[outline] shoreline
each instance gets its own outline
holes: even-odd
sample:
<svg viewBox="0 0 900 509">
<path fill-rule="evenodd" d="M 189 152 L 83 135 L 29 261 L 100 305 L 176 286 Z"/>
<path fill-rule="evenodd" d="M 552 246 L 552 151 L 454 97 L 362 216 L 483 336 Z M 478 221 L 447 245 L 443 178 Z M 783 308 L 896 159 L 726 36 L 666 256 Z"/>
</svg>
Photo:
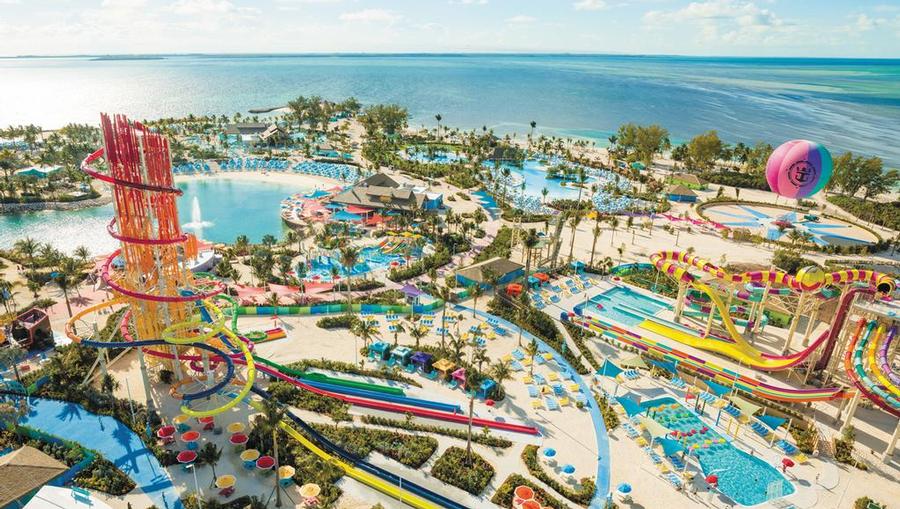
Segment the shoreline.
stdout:
<svg viewBox="0 0 900 509">
<path fill-rule="evenodd" d="M 332 186 L 340 183 L 335 180 L 301 173 L 271 172 L 267 173 L 257 172 L 227 172 L 217 171 L 209 175 L 178 175 L 174 177 L 175 184 L 182 183 L 209 180 L 223 180 L 267 182 L 288 186 L 294 186 L 298 188 L 291 191 L 286 190 L 285 197 L 299 191 L 316 189 L 321 186 Z"/>
</svg>

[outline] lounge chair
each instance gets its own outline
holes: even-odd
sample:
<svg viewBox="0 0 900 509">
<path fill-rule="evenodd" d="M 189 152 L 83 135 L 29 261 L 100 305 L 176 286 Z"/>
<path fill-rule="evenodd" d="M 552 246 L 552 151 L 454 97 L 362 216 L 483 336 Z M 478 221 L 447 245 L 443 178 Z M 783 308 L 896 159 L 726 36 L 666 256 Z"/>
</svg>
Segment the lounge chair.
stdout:
<svg viewBox="0 0 900 509">
<path fill-rule="evenodd" d="M 544 405 L 541 399 L 535 399 L 531 401 L 531 404 L 532 408 L 538 410 L 543 409 Z"/>
<path fill-rule="evenodd" d="M 536 386 L 530 384 L 528 385 L 527 386 L 527 390 L 530 397 L 535 398 L 539 397 L 539 392 Z"/>
</svg>

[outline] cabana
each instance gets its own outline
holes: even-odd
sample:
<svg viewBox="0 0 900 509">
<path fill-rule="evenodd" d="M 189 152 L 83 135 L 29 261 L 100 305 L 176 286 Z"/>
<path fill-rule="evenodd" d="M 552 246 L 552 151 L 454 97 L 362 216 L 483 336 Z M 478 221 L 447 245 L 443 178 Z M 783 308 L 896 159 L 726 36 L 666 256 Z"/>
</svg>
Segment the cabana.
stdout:
<svg viewBox="0 0 900 509">
<path fill-rule="evenodd" d="M 51 166 L 40 166 L 36 167 L 32 167 L 15 171 L 14 175 L 24 177 L 26 176 L 38 178 L 45 178 L 62 170 L 62 166 L 49 167 Z"/>
<path fill-rule="evenodd" d="M 375 360 L 379 360 L 383 361 L 389 359 L 391 351 L 391 344 L 381 341 L 372 343 L 369 347 L 369 357 Z"/>
<path fill-rule="evenodd" d="M 582 262 L 577 260 L 572 260 L 574 261 L 570 262 L 570 267 L 575 270 L 576 274 L 582 272 L 585 266 L 586 265 Z"/>
<path fill-rule="evenodd" d="M 531 275 L 535 278 L 542 284 L 545 284 L 549 282 L 550 278 L 546 273 L 540 272 L 538 272 Z"/>
<path fill-rule="evenodd" d="M 367 207 L 360 206 L 351 204 L 346 206 L 345 210 L 350 213 L 354 214 L 363 215 L 367 215 L 372 212 L 374 209 Z"/>
<path fill-rule="evenodd" d="M 399 364 L 405 366 L 410 363 L 410 358 L 413 353 L 411 349 L 405 346 L 397 346 L 392 349 L 391 354 L 391 361 Z"/>
<path fill-rule="evenodd" d="M 486 399 L 492 395 L 497 385 L 496 382 L 489 378 L 485 378 L 481 383 L 476 392 L 476 397 L 482 399 Z"/>
<path fill-rule="evenodd" d="M 441 374 L 441 378 L 445 379 L 449 378 L 452 371 L 456 368 L 456 364 L 448 359 L 442 358 L 437 361 L 433 363 L 432 367 L 436 370 Z"/>
<path fill-rule="evenodd" d="M 523 289 L 522 285 L 517 283 L 512 283 L 506 286 L 506 294 L 511 297 L 517 297 L 522 294 Z"/>
<path fill-rule="evenodd" d="M 412 284 L 405 284 L 400 290 L 405 296 L 406 302 L 412 305 L 419 305 L 419 297 L 425 293 Z"/>
<path fill-rule="evenodd" d="M 410 360 L 418 369 L 424 373 L 428 373 L 432 371 L 433 356 L 425 352 L 418 351 L 413 353 Z"/>
<path fill-rule="evenodd" d="M 452 381 L 458 382 L 460 386 L 465 386 L 466 380 L 466 369 L 463 367 L 461 367 L 452 372 L 451 377 Z"/>
</svg>

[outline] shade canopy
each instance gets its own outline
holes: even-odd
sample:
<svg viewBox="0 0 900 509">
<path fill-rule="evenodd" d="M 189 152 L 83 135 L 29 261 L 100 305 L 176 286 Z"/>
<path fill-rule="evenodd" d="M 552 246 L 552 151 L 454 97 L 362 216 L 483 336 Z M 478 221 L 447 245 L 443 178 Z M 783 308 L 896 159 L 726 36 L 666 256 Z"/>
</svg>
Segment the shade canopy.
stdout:
<svg viewBox="0 0 900 509">
<path fill-rule="evenodd" d="M 762 408 L 760 405 L 755 404 L 737 396 L 732 396 L 730 399 L 732 403 L 740 409 L 742 413 L 751 416 L 757 411 Z"/>
<path fill-rule="evenodd" d="M 419 289 L 415 286 L 411 284 L 406 284 L 399 290 L 405 295 L 410 298 L 419 297 L 425 293 Z"/>
<path fill-rule="evenodd" d="M 362 216 L 355 214 L 349 212 L 345 210 L 341 210 L 334 213 L 331 217 L 332 219 L 337 221 L 352 222 L 357 222 L 363 220 Z"/>
<path fill-rule="evenodd" d="M 304 195 L 303 196 L 307 198 L 315 199 L 322 198 L 328 196 L 329 196 L 330 193 L 326 191 L 318 189 L 314 190 L 314 191 Z"/>
<path fill-rule="evenodd" d="M 648 432 L 653 438 L 662 438 L 670 434 L 671 430 L 667 428 L 653 419 L 646 416 L 640 416 L 640 421 Z"/>
<path fill-rule="evenodd" d="M 707 386 L 710 391 L 718 397 L 720 397 L 730 392 L 729 388 L 723 385 L 717 383 L 710 380 L 704 380 L 704 382 Z"/>
<path fill-rule="evenodd" d="M 787 421 L 787 419 L 771 415 L 763 415 L 756 418 L 772 430 L 776 429 Z"/>
<path fill-rule="evenodd" d="M 641 406 L 632 399 L 626 396 L 618 396 L 614 399 L 622 406 L 625 411 L 627 416 L 630 417 L 641 414 L 645 410 Z"/>
<path fill-rule="evenodd" d="M 421 351 L 417 351 L 411 356 L 410 360 L 415 364 L 420 365 L 424 365 L 428 363 L 433 357 L 432 355 Z"/>
<path fill-rule="evenodd" d="M 639 355 L 634 356 L 618 363 L 621 367 L 632 368 L 647 368 L 647 365 Z"/>
<path fill-rule="evenodd" d="M 614 378 L 621 374 L 622 370 L 608 359 L 606 359 L 603 364 L 598 371 L 597 374 L 603 376 Z"/>
<path fill-rule="evenodd" d="M 684 450 L 683 445 L 679 441 L 667 438 L 660 438 L 656 441 L 662 446 L 664 454 L 667 456 L 671 456 L 680 452 Z"/>
<path fill-rule="evenodd" d="M 677 373 L 676 368 L 676 363 L 669 361 L 659 361 L 650 359 L 649 362 L 651 365 L 655 366 L 672 373 L 675 374 Z"/>
</svg>

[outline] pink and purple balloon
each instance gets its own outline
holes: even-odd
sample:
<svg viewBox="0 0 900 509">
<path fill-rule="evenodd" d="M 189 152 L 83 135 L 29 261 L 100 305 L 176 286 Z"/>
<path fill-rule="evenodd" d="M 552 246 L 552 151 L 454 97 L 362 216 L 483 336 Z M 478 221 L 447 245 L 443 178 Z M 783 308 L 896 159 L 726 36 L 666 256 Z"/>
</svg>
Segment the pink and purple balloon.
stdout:
<svg viewBox="0 0 900 509">
<path fill-rule="evenodd" d="M 832 158 L 828 150 L 821 144 L 805 140 L 792 140 L 783 144 L 773 151 L 767 162 L 766 171 L 766 179 L 772 191 L 781 196 L 800 199 L 813 195 L 822 190 L 832 177 L 833 167 Z"/>
</svg>

